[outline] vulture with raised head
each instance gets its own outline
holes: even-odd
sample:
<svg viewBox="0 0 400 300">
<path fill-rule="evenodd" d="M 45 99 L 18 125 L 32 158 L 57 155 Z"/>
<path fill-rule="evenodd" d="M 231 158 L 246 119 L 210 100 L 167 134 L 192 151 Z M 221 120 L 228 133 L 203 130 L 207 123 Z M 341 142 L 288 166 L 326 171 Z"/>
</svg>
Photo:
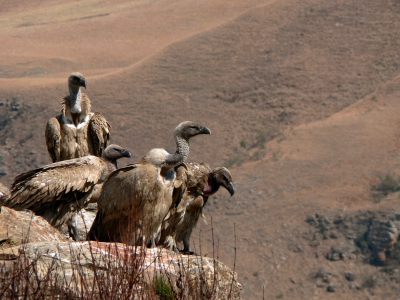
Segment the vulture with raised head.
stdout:
<svg viewBox="0 0 400 300">
<path fill-rule="evenodd" d="M 100 156 L 106 147 L 110 138 L 110 131 L 111 127 L 102 114 L 97 112 L 91 113 L 91 103 L 89 97 L 85 94 L 81 92 L 81 87 L 86 87 L 86 81 L 83 75 L 78 72 L 72 72 L 68 78 L 69 95 L 64 98 L 62 104 L 61 114 L 50 119 L 46 125 L 45 136 L 48 151 L 53 162 L 61 161 L 89 155 Z"/>
<path fill-rule="evenodd" d="M 163 221 L 161 228 L 160 238 L 157 245 L 162 245 L 167 247 L 172 250 L 177 250 L 177 244 L 183 242 L 184 247 L 182 252 L 187 253 L 191 253 L 189 245 L 189 240 L 193 230 L 197 224 L 198 220 L 203 214 L 203 208 L 207 202 L 209 197 L 217 192 L 222 185 L 228 191 L 232 197 L 235 191 L 233 185 L 232 177 L 230 171 L 224 167 L 219 167 L 211 169 L 208 164 L 202 163 L 189 162 L 185 164 L 189 170 L 192 177 L 187 186 L 186 191 L 177 207 L 171 208 L 167 216 Z"/>
<path fill-rule="evenodd" d="M 117 169 L 117 160 L 123 157 L 131 157 L 131 153 L 119 146 L 112 144 L 107 147 L 103 152 L 102 157 L 93 156 L 91 155 L 69 160 L 54 163 L 21 174 L 16 177 L 12 185 L 11 192 L 11 197 L 3 205 L 18 210 L 28 209 L 33 211 L 36 215 L 40 215 L 56 228 L 60 229 L 63 224 L 67 224 L 71 236 L 77 241 L 78 237 L 75 221 L 77 213 L 80 209 L 86 207 L 89 202 L 93 202 L 97 201 L 95 193 L 99 193 L 99 187 L 105 180 L 109 174 Z"/>
<path fill-rule="evenodd" d="M 170 154 L 164 149 L 152 149 L 137 163 L 120 169 L 113 173 L 103 185 L 102 192 L 98 200 L 98 211 L 87 239 L 110 242 L 121 242 L 133 245 L 140 245 L 155 246 L 155 237 L 159 236 L 162 221 L 171 207 L 178 205 L 181 198 L 185 191 L 188 178 L 187 169 L 184 164 L 189 154 L 189 138 L 201 134 L 211 134 L 210 129 L 186 120 L 177 126 L 174 132 L 177 149 L 175 153 Z"/>
</svg>

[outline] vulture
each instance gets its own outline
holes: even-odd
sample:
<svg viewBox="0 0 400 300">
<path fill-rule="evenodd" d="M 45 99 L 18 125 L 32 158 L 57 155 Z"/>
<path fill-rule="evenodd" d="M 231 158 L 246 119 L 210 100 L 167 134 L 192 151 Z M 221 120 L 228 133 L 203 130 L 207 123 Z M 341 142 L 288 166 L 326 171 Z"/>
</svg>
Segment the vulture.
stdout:
<svg viewBox="0 0 400 300">
<path fill-rule="evenodd" d="M 212 134 L 208 128 L 189 121 L 185 121 L 179 124 L 175 129 L 174 133 L 177 149 L 175 153 L 169 153 L 164 149 L 156 148 L 149 151 L 139 162 L 120 169 L 111 174 L 103 186 L 101 194 L 98 200 L 98 211 L 88 235 L 88 239 L 106 242 L 121 242 L 134 245 L 151 247 L 155 245 L 155 238 L 159 235 L 162 221 L 172 206 L 177 206 L 185 191 L 188 178 L 187 168 L 184 163 L 189 155 L 189 138 L 201 134 Z"/>
<path fill-rule="evenodd" d="M 88 203 L 96 201 L 96 193 L 99 193 L 99 188 L 109 174 L 117 169 L 117 160 L 123 157 L 131 157 L 131 153 L 118 145 L 112 144 L 107 147 L 103 152 L 102 157 L 93 156 L 91 155 L 64 161 L 54 163 L 21 174 L 16 177 L 11 187 L 11 197 L 3 205 L 18 210 L 28 209 L 47 220 L 55 228 L 60 229 L 63 224 L 67 224 L 70 236 L 76 240 L 78 239 L 76 224 L 75 225 L 77 213 L 80 209 L 85 207 Z"/>
<path fill-rule="evenodd" d="M 182 252 L 187 253 L 191 253 L 189 246 L 189 240 L 193 230 L 201 216 L 203 216 L 203 209 L 209 197 L 217 192 L 222 185 L 228 191 L 232 197 L 235 191 L 233 185 L 232 177 L 230 171 L 224 167 L 219 167 L 211 169 L 208 164 L 191 162 L 186 164 L 193 178 L 186 187 L 186 191 L 182 198 L 182 200 L 177 207 L 172 207 L 167 216 L 162 223 L 160 238 L 157 244 L 166 246 L 172 250 L 177 250 L 177 244 L 183 242 L 184 247 Z"/>
<path fill-rule="evenodd" d="M 97 112 L 91 113 L 91 103 L 89 97 L 85 94 L 81 92 L 81 87 L 86 87 L 86 81 L 83 75 L 78 72 L 72 72 L 68 78 L 69 95 L 65 97 L 62 102 L 61 114 L 50 119 L 46 125 L 45 136 L 47 148 L 53 163 L 56 162 L 80 157 L 90 155 L 101 157 L 102 152 L 104 151 L 110 138 L 110 131 L 111 127 L 102 114 Z"/>
</svg>

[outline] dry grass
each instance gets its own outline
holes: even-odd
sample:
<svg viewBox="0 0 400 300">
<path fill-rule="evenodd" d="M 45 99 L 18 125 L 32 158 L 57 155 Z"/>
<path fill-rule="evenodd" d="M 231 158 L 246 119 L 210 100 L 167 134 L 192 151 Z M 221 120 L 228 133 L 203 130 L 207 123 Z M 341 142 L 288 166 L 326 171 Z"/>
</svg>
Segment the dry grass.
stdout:
<svg viewBox="0 0 400 300">
<path fill-rule="evenodd" d="M 146 272 L 150 266 L 145 261 L 146 251 L 138 251 L 135 246 L 126 245 L 121 249 L 120 245 L 113 243 L 108 243 L 100 252 L 95 250 L 96 242 L 88 242 L 90 258 L 83 252 L 70 244 L 71 261 L 67 265 L 61 256 L 61 252 L 55 254 L 49 261 L 49 253 L 32 252 L 32 248 L 28 248 L 28 244 L 22 244 L 16 253 L 0 263 L 0 299 L 7 299 L 159 299 L 215 299 L 217 290 L 217 284 L 220 279 L 217 271 L 211 276 L 207 275 L 203 268 L 199 266 L 200 274 L 194 278 L 191 273 L 191 268 L 185 268 L 183 255 L 178 263 L 180 267 L 177 272 L 170 272 L 171 265 L 166 265 L 165 260 L 155 259 L 153 264 L 155 272 Z M 194 261 L 197 265 L 202 266 L 203 256 L 197 256 Z M 228 299 L 232 299 L 232 288 L 234 281 L 233 279 Z M 214 258 L 214 270 L 219 270 Z"/>
</svg>

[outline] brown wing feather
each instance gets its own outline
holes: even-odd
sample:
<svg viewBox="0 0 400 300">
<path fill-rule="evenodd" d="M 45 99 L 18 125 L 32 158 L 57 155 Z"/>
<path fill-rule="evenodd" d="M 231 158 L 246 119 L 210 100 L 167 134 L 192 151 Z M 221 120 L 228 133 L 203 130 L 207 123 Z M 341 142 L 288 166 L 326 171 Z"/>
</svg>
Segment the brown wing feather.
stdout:
<svg viewBox="0 0 400 300">
<path fill-rule="evenodd" d="M 53 117 L 53 118 L 49 119 L 48 124 L 47 122 L 45 133 L 45 137 L 47 148 L 48 151 L 53 162 L 59 161 L 60 160 L 61 144 L 61 131 L 60 124 L 57 118 Z"/>
<path fill-rule="evenodd" d="M 18 175 L 12 185 L 11 196 L 4 205 L 16 209 L 29 209 L 38 208 L 45 203 L 53 202 L 53 201 L 69 199 L 68 195 L 73 192 L 84 193 L 90 191 L 93 187 L 101 178 L 106 166 L 102 159 L 94 156 L 88 156 L 80 158 L 55 163 Z"/>
<path fill-rule="evenodd" d="M 90 149 L 90 153 L 96 156 L 101 156 L 102 152 L 106 148 L 108 143 L 110 139 L 110 133 L 111 127 L 105 118 L 101 113 L 95 112 L 92 116 L 89 123 L 89 134 L 88 141 Z"/>
</svg>

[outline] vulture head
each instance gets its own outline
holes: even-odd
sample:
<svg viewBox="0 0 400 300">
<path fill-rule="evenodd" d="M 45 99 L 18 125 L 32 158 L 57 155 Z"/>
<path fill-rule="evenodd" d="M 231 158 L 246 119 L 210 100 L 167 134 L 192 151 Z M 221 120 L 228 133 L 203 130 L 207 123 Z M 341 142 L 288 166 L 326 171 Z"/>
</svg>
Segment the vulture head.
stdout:
<svg viewBox="0 0 400 300">
<path fill-rule="evenodd" d="M 79 89 L 81 87 L 85 87 L 86 89 L 86 82 L 85 78 L 81 73 L 77 72 L 72 72 L 74 73 L 71 73 L 68 79 L 68 84 L 69 88 Z"/>
<path fill-rule="evenodd" d="M 227 168 L 223 167 L 219 167 L 213 169 L 210 174 L 209 177 L 208 183 L 203 193 L 207 195 L 208 194 L 213 194 L 218 191 L 219 187 L 222 186 L 227 189 L 231 196 L 234 195 L 235 191 L 233 186 L 233 182 L 232 177 L 230 172 Z"/>
<path fill-rule="evenodd" d="M 131 152 L 115 144 L 110 144 L 112 145 L 107 146 L 105 150 L 103 151 L 102 156 L 103 159 L 108 162 L 109 168 L 110 166 L 111 171 L 116 171 L 114 170 L 118 169 L 117 160 L 121 158 L 126 157 L 130 158 L 131 156 Z"/>
<path fill-rule="evenodd" d="M 185 162 L 189 154 L 189 139 L 197 135 L 204 134 L 211 134 L 211 131 L 206 127 L 195 123 L 190 121 L 186 121 L 181 123 L 175 128 L 174 135 L 177 147 L 176 153 L 169 154 L 165 157 L 164 164 L 166 166 L 172 167 Z"/>
<path fill-rule="evenodd" d="M 80 114 L 82 110 L 81 107 L 81 98 L 82 100 L 80 88 L 82 86 L 86 88 L 86 81 L 84 77 L 81 73 L 77 72 L 74 72 L 69 75 L 68 83 L 70 95 L 69 97 L 70 101 L 69 105 L 71 110 L 71 113 L 76 114 Z"/>
<path fill-rule="evenodd" d="M 179 137 L 185 139 L 183 140 L 189 141 L 190 138 L 200 134 L 211 134 L 211 132 L 208 128 L 190 121 L 186 121 L 181 123 L 175 128 L 174 135 L 175 137 Z"/>
<path fill-rule="evenodd" d="M 110 144 L 112 145 L 107 146 L 105 150 L 103 151 L 102 156 L 105 160 L 112 161 L 114 162 L 115 161 L 121 158 L 126 157 L 130 158 L 131 157 L 131 153 L 127 150 L 115 144 Z"/>
</svg>

